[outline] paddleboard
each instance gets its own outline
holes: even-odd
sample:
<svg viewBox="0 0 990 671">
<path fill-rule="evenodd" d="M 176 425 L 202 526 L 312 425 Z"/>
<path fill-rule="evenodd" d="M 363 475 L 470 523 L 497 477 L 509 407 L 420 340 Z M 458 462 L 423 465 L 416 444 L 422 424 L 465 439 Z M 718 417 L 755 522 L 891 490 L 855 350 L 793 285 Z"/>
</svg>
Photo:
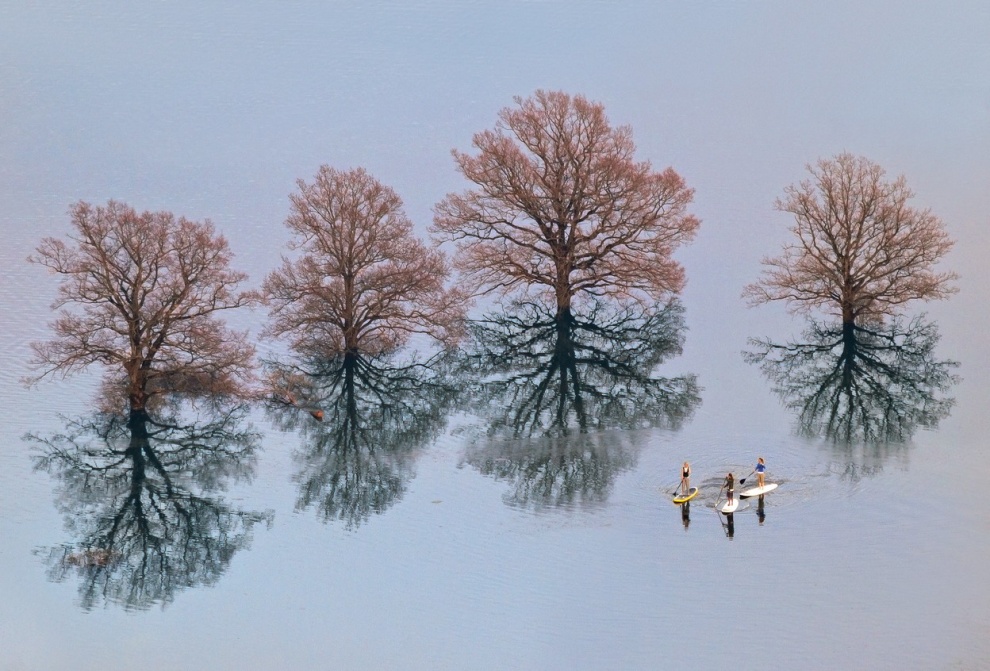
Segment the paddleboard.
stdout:
<svg viewBox="0 0 990 671">
<path fill-rule="evenodd" d="M 684 503 L 689 501 L 697 495 L 699 491 L 698 487 L 690 487 L 687 494 L 680 494 L 676 495 L 673 499 L 673 503 L 678 504 Z"/>
<path fill-rule="evenodd" d="M 727 514 L 735 512 L 739 505 L 740 498 L 736 497 L 730 502 L 727 501 L 719 507 L 720 512 Z"/>
<path fill-rule="evenodd" d="M 740 494 L 740 498 L 745 498 L 763 495 L 777 488 L 779 484 L 775 483 L 768 483 L 761 487 L 755 487 L 744 490 Z"/>
</svg>

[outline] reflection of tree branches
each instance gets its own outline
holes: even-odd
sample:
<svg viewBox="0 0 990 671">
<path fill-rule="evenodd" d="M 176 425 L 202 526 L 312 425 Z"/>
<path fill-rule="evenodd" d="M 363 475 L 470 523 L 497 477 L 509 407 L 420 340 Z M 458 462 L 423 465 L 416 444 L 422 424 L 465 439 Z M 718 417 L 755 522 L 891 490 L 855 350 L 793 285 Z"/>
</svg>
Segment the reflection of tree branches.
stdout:
<svg viewBox="0 0 990 671">
<path fill-rule="evenodd" d="M 635 466 L 635 451 L 628 445 L 630 434 L 597 432 L 572 436 L 559 436 L 531 439 L 493 440 L 468 449 L 466 461 L 485 475 L 511 483 L 513 488 L 503 499 L 512 506 L 540 508 L 579 504 L 592 505 L 606 501 L 616 474 Z"/>
<path fill-rule="evenodd" d="M 27 436 L 42 447 L 35 466 L 59 479 L 58 506 L 65 517 L 67 528 L 77 542 L 49 550 L 49 576 L 59 582 L 74 572 L 80 577 L 81 605 L 88 611 L 101 599 L 138 609 L 171 602 L 177 592 L 189 587 L 215 584 L 236 552 L 249 544 L 253 526 L 271 515 L 238 510 L 214 495 L 230 482 L 252 477 L 259 435 L 242 425 L 242 412 L 233 410 L 208 423 L 192 424 L 132 420 L 128 425 L 116 417 L 103 415 L 69 422 L 67 432 L 49 437 Z"/>
<path fill-rule="evenodd" d="M 863 479 L 877 476 L 891 463 L 903 465 L 907 458 L 903 443 L 889 442 L 844 442 L 834 445 L 839 459 L 829 467 L 829 472 L 841 478 L 855 482 Z"/>
<path fill-rule="evenodd" d="M 311 361 L 295 365 L 269 363 L 270 379 L 277 392 L 270 407 L 271 415 L 282 430 L 300 429 L 308 444 L 295 455 L 299 469 L 295 478 L 300 488 L 297 510 L 315 505 L 324 521 L 339 519 L 354 528 L 375 513 L 382 513 L 401 498 L 412 475 L 412 455 L 415 449 L 434 441 L 444 427 L 455 396 L 455 389 L 444 380 L 442 360 L 396 366 L 386 357 L 369 358 L 358 355 L 347 355 L 329 360 Z"/>
<path fill-rule="evenodd" d="M 957 362 L 934 360 L 934 349 L 939 339 L 936 325 L 917 316 L 905 328 L 898 318 L 886 326 L 862 327 L 850 324 L 831 327 L 815 323 L 804 334 L 804 343 L 776 344 L 764 339 L 750 340 L 754 350 L 743 354 L 747 361 L 759 365 L 787 407 L 798 410 L 801 431 L 809 435 L 823 435 L 838 443 L 863 443 L 900 442 L 909 439 L 918 426 L 932 428 L 949 414 L 955 400 L 939 396 L 956 382 L 957 378 L 950 372 Z"/>
<path fill-rule="evenodd" d="M 491 433 L 509 433 L 516 436 L 540 433 L 566 433 L 575 426 L 580 432 L 604 428 L 679 427 L 699 404 L 699 388 L 693 375 L 670 378 L 655 377 L 651 374 L 662 361 L 681 352 L 683 341 L 683 307 L 674 301 L 662 307 L 648 311 L 634 307 L 608 307 L 600 302 L 591 303 L 584 313 L 558 320 L 548 309 L 536 303 L 516 302 L 508 313 L 489 316 L 472 326 L 472 346 L 466 357 L 466 372 L 473 381 L 473 396 L 478 413 L 488 417 Z"/>
</svg>

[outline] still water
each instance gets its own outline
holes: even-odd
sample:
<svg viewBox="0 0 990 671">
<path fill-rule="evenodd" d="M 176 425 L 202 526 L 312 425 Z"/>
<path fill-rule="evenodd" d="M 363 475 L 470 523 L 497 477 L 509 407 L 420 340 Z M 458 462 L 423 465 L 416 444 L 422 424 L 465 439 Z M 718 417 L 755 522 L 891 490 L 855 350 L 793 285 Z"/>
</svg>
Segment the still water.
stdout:
<svg viewBox="0 0 990 671">
<path fill-rule="evenodd" d="M 986 251 L 990 250 L 985 72 L 990 15 L 976 7 L 951 15 L 891 17 L 881 2 L 826 12 L 731 5 L 714 12 L 657 4 L 563 3 L 397 3 L 378 2 L 359 9 L 304 7 L 243 13 L 176 3 L 142 10 L 99 3 L 88 16 L 72 8 L 4 10 L 2 80 L 0 306 L 0 669 L 641 669 L 730 667 L 748 669 L 990 669 L 986 436 L 990 436 Z M 433 203 L 461 187 L 448 151 L 469 148 L 471 134 L 492 126 L 498 109 L 539 87 L 567 89 L 603 101 L 614 122 L 631 124 L 642 158 L 683 171 L 703 223 L 697 241 L 677 255 L 687 270 L 681 353 L 667 352 L 654 372 L 677 403 L 650 402 L 657 385 L 639 379 L 610 388 L 608 399 L 628 393 L 627 405 L 587 405 L 586 432 L 516 435 L 503 391 L 482 385 L 482 370 L 459 380 L 455 397 L 392 388 L 410 414 L 388 420 L 365 407 L 361 433 L 348 434 L 347 414 L 318 426 L 256 408 L 206 441 L 215 452 L 192 465 L 176 453 L 187 438 L 164 436 L 108 467 L 104 440 L 78 424 L 91 416 L 95 380 L 86 375 L 24 387 L 30 341 L 46 338 L 55 282 L 24 261 L 43 235 L 65 235 L 70 202 L 119 198 L 134 206 L 213 219 L 237 253 L 237 265 L 257 282 L 279 262 L 288 193 L 322 163 L 363 166 L 399 192 L 424 235 Z M 834 441 L 775 390 L 783 384 L 743 358 L 749 338 L 799 343 L 808 325 L 774 307 L 747 311 L 738 295 L 784 238 L 788 221 L 771 207 L 785 185 L 802 178 L 802 164 L 842 149 L 866 154 L 909 182 L 959 242 L 946 264 L 961 274 L 959 295 L 923 309 L 941 337 L 928 352 L 933 360 L 959 362 L 935 396 L 949 403 L 908 415 L 898 441 Z M 762 502 L 747 500 L 730 521 L 712 509 L 725 472 L 747 476 L 760 455 L 779 488 Z M 73 435 L 95 477 L 59 462 L 36 468 L 43 445 L 28 436 Z M 87 538 L 106 538 L 108 520 L 148 532 L 114 558 L 85 553 Z M 668 501 L 686 459 L 702 492 L 686 512 Z M 136 511 L 128 484 L 137 467 L 147 474 L 143 501 L 162 504 L 146 520 Z M 235 326 L 257 332 L 263 313 L 234 315 Z M 834 43 L 862 44 L 855 64 Z M 890 381 L 886 401 L 904 400 L 903 387 Z M 875 78 L 889 83 L 881 97 L 869 85 Z M 917 44 L 940 45 L 922 59 Z M 574 51 L 573 38 L 597 48 Z"/>
</svg>

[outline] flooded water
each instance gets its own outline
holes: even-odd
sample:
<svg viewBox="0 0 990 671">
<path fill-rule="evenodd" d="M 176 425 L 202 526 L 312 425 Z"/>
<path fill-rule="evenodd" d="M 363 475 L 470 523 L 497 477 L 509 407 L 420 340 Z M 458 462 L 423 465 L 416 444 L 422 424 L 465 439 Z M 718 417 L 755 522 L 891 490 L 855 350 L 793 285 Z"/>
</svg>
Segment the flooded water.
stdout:
<svg viewBox="0 0 990 671">
<path fill-rule="evenodd" d="M 0 12 L 0 302 L 0 401 L 0 669 L 655 669 L 659 668 L 990 669 L 990 587 L 983 564 L 990 553 L 990 514 L 986 509 L 990 390 L 987 253 L 990 249 L 990 46 L 990 11 L 975 3 L 903 13 L 880 1 L 809 9 L 775 3 L 684 6 L 673 3 L 370 3 L 354 8 L 306 3 L 262 10 L 184 3 L 7 8 Z M 687 273 L 682 354 L 666 356 L 655 372 L 677 403 L 650 403 L 651 381 L 622 381 L 628 404 L 613 406 L 619 385 L 584 410 L 588 432 L 517 432 L 505 393 L 473 368 L 449 396 L 393 387 L 388 392 L 409 414 L 383 417 L 372 403 L 321 424 L 291 422 L 259 407 L 209 435 L 195 463 L 180 454 L 191 437 L 159 436 L 144 443 L 88 427 L 97 377 L 86 374 L 25 387 L 31 341 L 47 338 L 56 282 L 25 260 L 43 236 L 67 234 L 70 203 L 111 199 L 215 221 L 255 286 L 276 264 L 288 236 L 282 225 L 296 178 L 310 179 L 320 164 L 363 167 L 397 191 L 424 236 L 436 201 L 463 187 L 448 151 L 470 149 L 471 134 L 492 127 L 499 109 L 542 86 L 603 101 L 613 123 L 631 125 L 640 158 L 677 169 L 696 191 L 693 211 L 704 221 L 696 241 L 677 254 Z M 845 150 L 867 156 L 907 181 L 958 242 L 944 264 L 961 275 L 956 297 L 912 310 L 941 337 L 918 356 L 957 362 L 930 398 L 909 396 L 905 377 L 887 378 L 870 396 L 903 413 L 868 430 L 905 440 L 863 440 L 863 425 L 837 443 L 805 402 L 774 392 L 796 378 L 774 378 L 742 356 L 751 338 L 800 343 L 808 325 L 774 306 L 747 310 L 739 294 L 786 238 L 788 219 L 771 207 L 785 186 L 803 178 L 803 164 Z M 778 489 L 760 501 L 747 498 L 730 520 L 712 509 L 726 472 L 746 478 L 760 455 Z M 669 502 L 685 459 L 701 492 L 687 510 Z M 99 554 L 108 519 L 131 534 L 112 557 Z M 265 314 L 245 311 L 231 321 L 257 334 Z M 39 465 L 46 439 L 64 448 L 65 458 Z M 107 445 L 128 446 L 127 459 L 108 459 Z M 546 407 L 526 415 L 554 424 Z"/>
</svg>

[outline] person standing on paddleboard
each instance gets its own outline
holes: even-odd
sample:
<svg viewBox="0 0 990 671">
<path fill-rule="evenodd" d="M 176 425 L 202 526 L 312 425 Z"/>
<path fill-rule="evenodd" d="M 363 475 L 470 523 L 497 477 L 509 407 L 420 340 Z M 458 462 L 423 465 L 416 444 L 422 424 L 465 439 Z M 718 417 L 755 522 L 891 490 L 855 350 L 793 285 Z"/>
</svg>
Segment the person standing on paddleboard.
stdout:
<svg viewBox="0 0 990 671">
<path fill-rule="evenodd" d="M 755 471 L 757 475 L 757 482 L 758 486 L 762 488 L 765 484 L 764 480 L 765 478 L 766 466 L 763 457 L 759 457 L 758 462 L 755 468 Z"/>
<path fill-rule="evenodd" d="M 690 485 L 689 484 L 691 472 L 689 462 L 685 461 L 682 466 L 681 485 L 681 490 L 683 495 L 687 495 L 689 493 Z"/>
<path fill-rule="evenodd" d="M 724 485 L 723 485 L 727 492 L 727 499 L 729 504 L 733 503 L 734 497 L 734 477 L 731 472 L 727 474 Z"/>
</svg>

